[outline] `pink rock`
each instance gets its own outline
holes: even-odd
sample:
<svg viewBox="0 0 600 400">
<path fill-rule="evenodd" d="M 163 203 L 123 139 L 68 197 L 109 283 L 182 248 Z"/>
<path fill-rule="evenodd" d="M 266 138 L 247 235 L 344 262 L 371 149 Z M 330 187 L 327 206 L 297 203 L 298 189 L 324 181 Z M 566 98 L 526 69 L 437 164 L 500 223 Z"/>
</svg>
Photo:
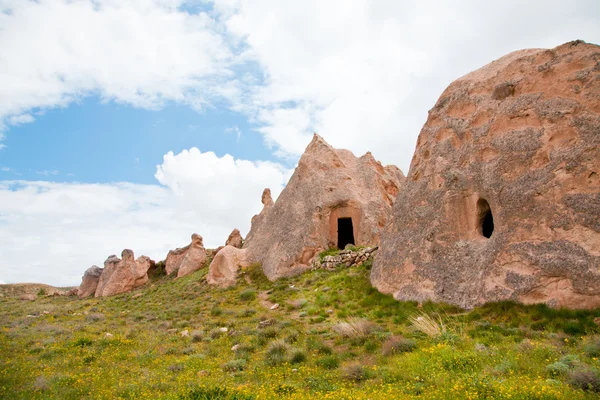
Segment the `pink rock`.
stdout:
<svg viewBox="0 0 600 400">
<path fill-rule="evenodd" d="M 322 251 L 330 247 L 344 247 L 348 243 L 367 246 L 379 245 L 381 234 L 391 214 L 393 203 L 404 181 L 403 173 L 395 166 L 383 166 L 369 153 L 357 158 L 350 151 L 334 149 L 316 134 L 302 156 L 293 175 L 274 205 L 268 191 L 263 194 L 263 212 L 253 218 L 251 231 L 248 235 L 244 246 L 247 250 L 248 261 L 261 263 L 265 274 L 271 280 L 300 273 L 311 268 L 311 260 Z"/>
<path fill-rule="evenodd" d="M 226 246 L 218 252 L 212 261 L 209 267 L 209 272 L 207 276 L 207 282 L 210 284 L 222 287 L 229 287 L 235 285 L 237 278 L 239 269 L 249 265 L 246 260 L 246 250 L 237 248 L 232 246 Z"/>
<path fill-rule="evenodd" d="M 114 255 L 110 256 L 104 263 L 104 269 L 100 277 L 94 297 L 104 297 L 126 292 L 130 291 L 146 283 L 148 280 L 147 272 L 151 264 L 151 260 L 144 255 L 135 260 L 133 250 L 125 249 L 122 253 L 122 260 Z"/>
<path fill-rule="evenodd" d="M 600 306 L 600 84 L 598 70 L 599 46 L 578 41 L 562 45 L 552 50 L 534 49 L 511 53 L 453 82 L 444 92 L 431 111 L 419 137 L 407 180 L 395 203 L 392 221 L 382 239 L 381 248 L 372 268 L 371 281 L 380 291 L 393 294 L 399 300 L 442 301 L 468 308 L 487 302 L 507 299 L 575 308 L 591 308 Z"/>
<path fill-rule="evenodd" d="M 203 245 L 203 240 L 201 236 L 197 234 L 193 234 L 191 238 L 192 240 L 191 244 L 183 248 L 169 251 L 165 264 L 166 273 L 169 275 L 177 271 L 177 277 L 181 277 L 194 272 L 202 268 L 207 260 L 206 251 Z"/>
<path fill-rule="evenodd" d="M 95 294 L 98 284 L 101 274 L 102 276 L 103 269 L 99 267 L 94 265 L 86 270 L 82 278 L 82 282 L 76 294 L 81 298 L 92 296 Z"/>
<path fill-rule="evenodd" d="M 243 243 L 243 239 L 239 230 L 237 228 L 232 231 L 227 240 L 225 246 L 229 245 L 238 248 L 242 248 Z"/>
</svg>

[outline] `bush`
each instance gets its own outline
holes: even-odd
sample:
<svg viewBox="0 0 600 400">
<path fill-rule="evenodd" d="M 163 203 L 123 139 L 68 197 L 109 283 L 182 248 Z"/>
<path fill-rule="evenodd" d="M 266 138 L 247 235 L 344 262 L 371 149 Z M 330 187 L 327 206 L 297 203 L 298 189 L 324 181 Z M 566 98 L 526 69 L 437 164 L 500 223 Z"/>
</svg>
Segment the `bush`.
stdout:
<svg viewBox="0 0 600 400">
<path fill-rule="evenodd" d="M 586 355 L 589 357 L 600 357 L 600 338 L 596 338 L 588 344 L 586 345 L 584 350 Z"/>
<path fill-rule="evenodd" d="M 247 395 L 239 393 L 233 393 L 224 388 L 216 387 L 214 388 L 198 387 L 191 389 L 187 392 L 179 396 L 179 400 L 251 400 L 255 399 L 255 395 Z"/>
<path fill-rule="evenodd" d="M 255 299 L 256 297 L 256 291 L 252 289 L 247 289 L 240 293 L 240 299 L 244 301 L 251 301 Z"/>
<path fill-rule="evenodd" d="M 198 342 L 202 341 L 204 333 L 205 332 L 203 332 L 199 330 L 193 330 L 191 334 L 191 340 L 194 342 Z"/>
<path fill-rule="evenodd" d="M 274 366 L 282 364 L 286 361 L 286 356 L 290 350 L 290 346 L 286 342 L 282 340 L 278 340 L 271 343 L 268 348 L 265 357 L 265 361 L 267 365 Z"/>
<path fill-rule="evenodd" d="M 243 371 L 246 366 L 247 362 L 245 359 L 236 359 L 226 362 L 222 367 L 223 371 L 228 372 L 232 372 Z"/>
<path fill-rule="evenodd" d="M 386 341 L 382 346 L 382 351 L 383 355 L 388 356 L 408 352 L 413 352 L 416 348 L 416 342 L 413 340 L 405 338 L 401 336 L 393 336 Z"/>
<path fill-rule="evenodd" d="M 292 351 L 290 358 L 290 363 L 292 364 L 296 364 L 305 362 L 307 358 L 306 354 L 303 350 L 299 349 L 296 349 Z"/>
<path fill-rule="evenodd" d="M 572 371 L 569 375 L 569 383 L 576 388 L 593 392 L 600 392 L 600 375 L 595 371 L 588 368 Z"/>
<path fill-rule="evenodd" d="M 338 367 L 339 365 L 339 361 L 336 355 L 328 355 L 321 358 L 317 361 L 317 365 L 323 368 L 328 369 L 334 369 Z"/>
<path fill-rule="evenodd" d="M 435 319 L 431 316 L 427 314 L 422 314 L 409 317 L 409 320 L 414 328 L 430 337 L 435 338 L 439 337 L 446 332 L 446 327 L 441 318 L 439 317 Z"/>
<path fill-rule="evenodd" d="M 360 364 L 356 363 L 344 367 L 342 375 L 344 379 L 357 382 L 365 380 L 368 378 L 368 370 Z"/>
<path fill-rule="evenodd" d="M 551 364 L 546 367 L 547 370 L 550 375 L 555 377 L 557 376 L 561 376 L 565 374 L 569 371 L 569 366 L 561 362 L 556 362 Z"/>
</svg>

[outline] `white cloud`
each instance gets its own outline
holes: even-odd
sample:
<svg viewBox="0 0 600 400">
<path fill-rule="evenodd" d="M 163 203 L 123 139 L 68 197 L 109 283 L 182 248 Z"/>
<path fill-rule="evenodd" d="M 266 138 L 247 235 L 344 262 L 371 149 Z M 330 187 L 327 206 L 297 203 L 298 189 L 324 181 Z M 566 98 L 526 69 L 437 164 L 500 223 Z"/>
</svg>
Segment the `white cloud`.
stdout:
<svg viewBox="0 0 600 400">
<path fill-rule="evenodd" d="M 225 133 L 233 133 L 236 135 L 236 139 L 238 142 L 241 136 L 242 132 L 236 124 L 235 126 L 226 128 L 225 131 Z"/>
<path fill-rule="evenodd" d="M 269 142 L 282 152 L 297 155 L 303 151 L 314 129 L 335 146 L 349 148 L 359 154 L 369 150 L 385 162 L 398 164 L 406 173 L 412 156 L 418 133 L 436 99 L 451 81 L 511 51 L 531 47 L 553 47 L 576 38 L 600 43 L 600 2 L 593 0 L 574 1 L 566 8 L 563 1 L 476 1 L 472 0 L 403 2 L 394 0 L 346 0 L 287 2 L 264 0 L 217 1 L 218 10 L 222 11 L 229 31 L 248 46 L 247 54 L 258 62 L 265 77 L 263 86 L 249 88 L 249 96 L 237 107 L 252 116 Z"/>
<path fill-rule="evenodd" d="M 132 248 L 137 256 L 144 254 L 158 260 L 164 259 L 169 250 L 189 244 L 191 233 L 197 232 L 203 236 L 207 247 L 222 245 L 233 228 L 239 228 L 244 234 L 250 228 L 250 218 L 262 208 L 260 201 L 263 188 L 269 187 L 278 195 L 291 172 L 274 163 L 237 160 L 227 154 L 220 158 L 211 152 L 203 153 L 194 148 L 176 155 L 170 153 L 165 155 L 163 164 L 157 167 L 156 178 L 165 186 L 124 183 L 100 184 L 62 183 L 22 181 L 0 181 L 0 277 L 7 282 L 33 281 L 61 285 L 78 285 L 83 271 L 93 264 L 100 265 L 111 254 L 119 254 L 123 248 Z"/>
<path fill-rule="evenodd" d="M 29 114 L 19 114 L 21 115 L 17 115 L 11 116 L 8 120 L 9 124 L 15 126 L 34 122 L 34 117 Z"/>
<path fill-rule="evenodd" d="M 205 13 L 191 15 L 177 8 L 185 2 L 173 0 L 120 1 L 112 0 L 44 0 L 36 1 L 14 0 L 0 0 L 0 47 L 3 53 L 0 68 L 0 121 L 7 118 L 10 124 L 28 122 L 24 113 L 33 110 L 66 105 L 84 96 L 95 93 L 103 98 L 147 108 L 158 108 L 166 101 L 177 101 L 201 107 L 215 96 L 221 96 L 222 87 L 229 86 L 231 82 L 220 83 L 232 74 L 228 69 L 233 57 L 214 20 Z"/>
<path fill-rule="evenodd" d="M 13 170 L 9 167 L 1 167 L 0 170 L 3 172 L 9 172 Z"/>
</svg>

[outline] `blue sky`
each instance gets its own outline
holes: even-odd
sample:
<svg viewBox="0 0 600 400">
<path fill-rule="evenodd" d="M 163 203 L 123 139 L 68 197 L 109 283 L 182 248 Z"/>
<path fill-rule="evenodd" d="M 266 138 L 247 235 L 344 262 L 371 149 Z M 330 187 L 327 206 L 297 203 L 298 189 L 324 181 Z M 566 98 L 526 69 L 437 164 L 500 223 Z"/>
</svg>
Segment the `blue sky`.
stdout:
<svg viewBox="0 0 600 400">
<path fill-rule="evenodd" d="M 57 285 L 78 285 L 84 270 L 127 247 L 160 261 L 171 249 L 189 244 L 192 232 L 200 233 L 208 247 L 222 245 L 233 228 L 248 232 L 252 216 L 261 210 L 260 193 L 268 186 L 277 197 L 315 131 L 334 146 L 349 149 L 359 156 L 370 150 L 383 164 L 396 164 L 407 174 L 420 129 L 440 94 L 452 81 L 508 53 L 525 48 L 550 48 L 577 39 L 600 44 L 600 1 L 576 0 L 565 7 L 563 1 L 474 0 L 403 2 L 392 0 L 346 0 L 287 2 L 267 0 L 0 0 L 0 282 L 44 282 Z"/>
<path fill-rule="evenodd" d="M 243 116 L 226 108 L 213 108 L 198 112 L 188 107 L 171 103 L 158 110 L 148 110 L 113 102 L 104 102 L 93 96 L 63 108 L 52 109 L 40 114 L 33 123 L 25 124 L 12 128 L 3 143 L 7 146 L 0 153 L 0 167 L 9 168 L 7 172 L 0 170 L 0 179 L 39 180 L 48 180 L 64 182 L 90 182 L 105 183 L 122 181 L 149 184 L 156 183 L 154 176 L 156 166 L 162 163 L 164 154 L 170 151 L 177 153 L 195 146 L 204 151 L 214 151 L 220 158 L 228 153 L 237 158 L 246 159 L 275 160 L 272 152 L 265 146 L 261 136 Z"/>
</svg>

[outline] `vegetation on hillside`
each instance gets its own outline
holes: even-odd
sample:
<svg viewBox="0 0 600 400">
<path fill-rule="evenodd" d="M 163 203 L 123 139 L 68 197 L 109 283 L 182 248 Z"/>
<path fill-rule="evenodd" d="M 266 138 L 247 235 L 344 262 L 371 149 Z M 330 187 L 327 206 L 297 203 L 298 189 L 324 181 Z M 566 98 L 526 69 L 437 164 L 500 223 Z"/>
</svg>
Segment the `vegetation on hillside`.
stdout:
<svg viewBox="0 0 600 400">
<path fill-rule="evenodd" d="M 236 287 L 226 290 L 209 287 L 205 282 L 206 268 L 182 279 L 162 277 L 131 293 L 105 298 L 78 300 L 72 298 L 39 296 L 34 303 L 6 297 L 0 299 L 0 397 L 10 399 L 246 399 L 286 398 L 389 399 L 395 398 L 462 399 L 593 399 L 600 393 L 600 310 L 586 311 L 555 310 L 542 305 L 528 307 L 510 302 L 492 303 L 468 312 L 444 304 L 399 302 L 374 290 L 368 282 L 368 265 L 331 272 L 319 270 L 291 279 L 268 282 L 257 264 L 246 271 Z"/>
</svg>

